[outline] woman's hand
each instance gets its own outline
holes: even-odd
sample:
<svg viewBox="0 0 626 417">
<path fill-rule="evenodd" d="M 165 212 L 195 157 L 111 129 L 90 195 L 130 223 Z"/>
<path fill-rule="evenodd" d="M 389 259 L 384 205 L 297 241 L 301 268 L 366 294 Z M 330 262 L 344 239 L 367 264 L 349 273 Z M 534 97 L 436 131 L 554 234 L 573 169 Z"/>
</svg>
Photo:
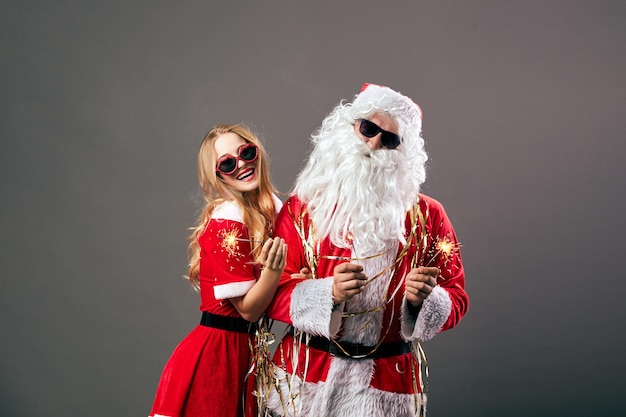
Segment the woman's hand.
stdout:
<svg viewBox="0 0 626 417">
<path fill-rule="evenodd" d="M 287 246 L 282 238 L 277 237 L 275 238 L 269 238 L 264 244 L 259 258 L 259 262 L 265 270 L 266 269 L 281 273 L 284 269 L 286 261 L 287 250 Z"/>
</svg>

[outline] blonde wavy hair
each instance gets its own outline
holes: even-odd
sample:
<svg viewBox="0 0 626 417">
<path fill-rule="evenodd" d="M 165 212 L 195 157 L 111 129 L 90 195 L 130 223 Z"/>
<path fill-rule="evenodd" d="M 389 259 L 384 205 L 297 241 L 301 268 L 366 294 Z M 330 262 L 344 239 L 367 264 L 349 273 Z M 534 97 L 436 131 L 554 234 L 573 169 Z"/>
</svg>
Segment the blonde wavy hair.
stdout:
<svg viewBox="0 0 626 417">
<path fill-rule="evenodd" d="M 243 213 L 243 222 L 247 227 L 250 239 L 254 242 L 263 242 L 271 237 L 274 226 L 274 220 L 276 213 L 274 198 L 276 191 L 271 182 L 269 171 L 269 160 L 262 144 L 258 137 L 248 128 L 241 124 L 217 124 L 205 136 L 200 147 L 198 158 L 198 177 L 205 203 L 189 238 L 188 253 L 189 269 L 187 278 L 195 289 L 199 288 L 200 250 L 198 239 L 206 228 L 214 210 L 218 205 L 227 200 L 235 201 L 241 208 Z M 255 144 L 258 148 L 259 155 L 257 162 L 256 173 L 259 179 L 259 186 L 257 190 L 243 193 L 226 184 L 216 170 L 218 156 L 213 145 L 218 137 L 229 132 L 235 133 L 247 142 Z M 252 255 L 256 259 L 259 255 L 262 244 L 251 245 L 253 249 Z"/>
</svg>

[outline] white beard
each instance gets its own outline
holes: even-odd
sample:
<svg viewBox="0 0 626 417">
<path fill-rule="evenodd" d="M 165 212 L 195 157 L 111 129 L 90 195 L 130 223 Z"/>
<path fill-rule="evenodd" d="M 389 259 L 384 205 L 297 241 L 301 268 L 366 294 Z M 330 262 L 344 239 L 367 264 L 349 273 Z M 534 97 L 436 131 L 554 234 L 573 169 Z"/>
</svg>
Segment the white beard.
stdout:
<svg viewBox="0 0 626 417">
<path fill-rule="evenodd" d="M 295 186 L 295 192 L 301 200 L 309 204 L 309 210 L 319 238 L 329 237 L 334 245 L 344 248 L 351 248 L 348 236 L 352 237 L 359 256 L 371 255 L 387 249 L 392 242 L 405 242 L 405 212 L 417 201 L 420 185 L 424 178 L 424 163 L 427 157 L 424 152 L 422 158 L 407 155 L 402 146 L 395 150 L 382 149 L 373 151 L 354 133 L 352 125 L 347 123 L 334 129 L 330 135 L 315 138 L 317 143 L 304 170 L 300 173 Z"/>
</svg>

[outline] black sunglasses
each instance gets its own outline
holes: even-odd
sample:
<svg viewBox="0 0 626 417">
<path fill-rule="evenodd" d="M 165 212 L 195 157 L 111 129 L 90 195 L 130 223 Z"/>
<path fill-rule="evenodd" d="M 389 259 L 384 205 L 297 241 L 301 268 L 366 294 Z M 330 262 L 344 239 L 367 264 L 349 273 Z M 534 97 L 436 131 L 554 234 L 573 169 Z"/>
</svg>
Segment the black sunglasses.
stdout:
<svg viewBox="0 0 626 417">
<path fill-rule="evenodd" d="M 232 175 L 237 169 L 238 161 L 241 160 L 247 163 L 254 162 L 258 157 L 258 149 L 256 145 L 252 143 L 247 143 L 238 148 L 238 156 L 225 155 L 218 160 L 216 170 L 218 172 L 225 175 Z"/>
<path fill-rule="evenodd" d="M 373 138 L 379 133 L 381 133 L 381 144 L 385 147 L 389 149 L 395 149 L 400 145 L 401 141 L 400 137 L 396 134 L 382 129 L 376 124 L 366 119 L 359 119 L 359 132 L 364 136 L 368 138 Z"/>
</svg>

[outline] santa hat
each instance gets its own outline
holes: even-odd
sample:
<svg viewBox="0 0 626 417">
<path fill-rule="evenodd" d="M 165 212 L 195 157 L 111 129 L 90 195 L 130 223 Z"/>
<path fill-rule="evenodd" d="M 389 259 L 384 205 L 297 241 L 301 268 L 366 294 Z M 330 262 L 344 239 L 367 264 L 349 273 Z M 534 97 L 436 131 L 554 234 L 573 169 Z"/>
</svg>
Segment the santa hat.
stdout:
<svg viewBox="0 0 626 417">
<path fill-rule="evenodd" d="M 391 114 L 403 125 L 405 129 L 411 130 L 416 129 L 421 132 L 422 118 L 422 110 L 412 99 L 388 87 L 376 84 L 366 83 L 362 86 L 360 93 L 356 95 L 351 105 L 357 109 L 362 109 L 381 110 Z"/>
</svg>

